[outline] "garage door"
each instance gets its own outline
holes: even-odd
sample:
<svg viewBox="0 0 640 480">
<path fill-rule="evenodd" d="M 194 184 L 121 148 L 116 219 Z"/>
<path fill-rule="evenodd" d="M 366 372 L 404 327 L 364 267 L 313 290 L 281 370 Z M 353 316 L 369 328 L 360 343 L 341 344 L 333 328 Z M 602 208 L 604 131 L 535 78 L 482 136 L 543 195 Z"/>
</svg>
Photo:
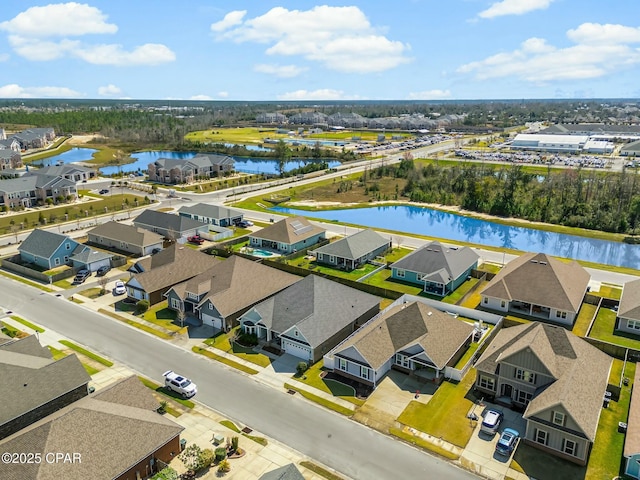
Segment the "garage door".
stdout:
<svg viewBox="0 0 640 480">
<path fill-rule="evenodd" d="M 285 353 L 291 354 L 304 360 L 309 360 L 311 356 L 311 347 L 306 347 L 293 343 L 283 340 L 282 344 L 284 349 Z"/>
<path fill-rule="evenodd" d="M 90 270 L 93 272 L 97 271 L 100 267 L 105 266 L 110 266 L 110 259 L 108 258 L 95 262 L 91 263 L 89 266 Z"/>
<path fill-rule="evenodd" d="M 222 329 L 222 319 L 206 314 L 202 314 L 202 320 L 204 324 L 215 327 L 215 328 Z"/>
</svg>

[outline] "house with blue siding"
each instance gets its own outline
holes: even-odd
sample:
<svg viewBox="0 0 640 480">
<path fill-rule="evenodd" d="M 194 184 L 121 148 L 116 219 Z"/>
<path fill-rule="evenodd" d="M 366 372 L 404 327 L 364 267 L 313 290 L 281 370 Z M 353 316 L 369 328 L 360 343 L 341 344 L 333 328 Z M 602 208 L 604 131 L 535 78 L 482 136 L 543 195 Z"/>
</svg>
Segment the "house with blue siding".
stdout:
<svg viewBox="0 0 640 480">
<path fill-rule="evenodd" d="M 282 254 L 287 255 L 312 246 L 326 239 L 326 230 L 311 223 L 305 218 L 301 216 L 289 217 L 282 220 L 249 235 L 249 247 L 254 248 L 267 249 Z"/>
<path fill-rule="evenodd" d="M 468 247 L 455 247 L 442 245 L 440 242 L 434 241 L 414 251 L 391 265 L 392 274 L 390 278 L 419 285 L 420 285 L 424 292 L 440 296 L 445 296 L 451 293 L 465 281 L 473 269 L 477 268 L 479 258 L 478 254 Z"/>
<path fill-rule="evenodd" d="M 40 229 L 35 229 L 29 235 L 21 244 L 18 248 L 22 262 L 27 263 L 31 263 L 48 270 L 58 266 L 70 264 L 70 260 L 76 249 L 80 244 L 76 241 L 65 235 Z"/>
</svg>

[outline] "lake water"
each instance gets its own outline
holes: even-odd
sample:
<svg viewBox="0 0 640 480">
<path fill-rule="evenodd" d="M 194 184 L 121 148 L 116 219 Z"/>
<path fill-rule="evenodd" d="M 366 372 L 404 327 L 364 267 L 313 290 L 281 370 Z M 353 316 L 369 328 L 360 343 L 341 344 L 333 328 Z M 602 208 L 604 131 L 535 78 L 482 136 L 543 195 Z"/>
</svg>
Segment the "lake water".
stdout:
<svg viewBox="0 0 640 480">
<path fill-rule="evenodd" d="M 131 156 L 135 162 L 120 166 L 109 166 L 100 168 L 102 175 L 111 175 L 121 173 L 130 173 L 147 170 L 148 164 L 160 158 L 187 159 L 195 156 L 198 152 L 152 151 L 132 153 Z M 235 167 L 238 172 L 275 174 L 279 173 L 277 160 L 257 157 L 232 157 L 236 160 Z M 47 158 L 39 162 L 33 162 L 37 165 L 41 164 L 45 166 L 54 165 L 60 162 L 65 163 L 80 162 L 92 159 L 92 154 L 98 150 L 86 148 L 74 148 L 65 153 Z M 311 160 L 305 159 L 293 159 L 285 165 L 285 172 L 303 166 Z M 330 169 L 339 166 L 340 162 L 333 160 L 326 160 Z"/>
<path fill-rule="evenodd" d="M 422 207 L 399 206 L 383 206 L 354 209 L 311 211 L 275 207 L 270 210 L 280 213 L 287 213 L 367 226 L 375 228 L 381 228 L 441 238 L 453 241 L 462 241 L 482 245 L 514 249 L 522 251 L 546 253 L 550 255 L 611 265 L 640 269 L 640 246 L 557 233 L 522 227 L 508 226 L 493 222 Z"/>
</svg>

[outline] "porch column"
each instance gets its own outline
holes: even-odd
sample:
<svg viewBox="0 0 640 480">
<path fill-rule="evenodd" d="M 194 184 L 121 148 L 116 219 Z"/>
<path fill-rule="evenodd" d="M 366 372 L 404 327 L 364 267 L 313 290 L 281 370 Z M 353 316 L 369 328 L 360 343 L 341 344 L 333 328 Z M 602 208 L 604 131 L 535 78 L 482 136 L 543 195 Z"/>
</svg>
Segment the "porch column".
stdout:
<svg viewBox="0 0 640 480">
<path fill-rule="evenodd" d="M 532 315 L 532 312 L 533 304 L 530 304 L 529 316 L 530 315 Z"/>
</svg>

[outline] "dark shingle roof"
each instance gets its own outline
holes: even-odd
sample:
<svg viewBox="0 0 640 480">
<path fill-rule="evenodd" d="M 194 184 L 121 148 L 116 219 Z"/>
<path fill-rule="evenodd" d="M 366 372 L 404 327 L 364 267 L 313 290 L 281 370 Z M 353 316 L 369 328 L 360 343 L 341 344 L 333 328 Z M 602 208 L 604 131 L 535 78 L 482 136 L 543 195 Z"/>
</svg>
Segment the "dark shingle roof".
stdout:
<svg viewBox="0 0 640 480">
<path fill-rule="evenodd" d="M 19 251 L 28 253 L 44 258 L 48 258 L 66 241 L 70 241 L 73 250 L 78 244 L 76 241 L 62 234 L 40 229 L 34 229 L 18 248 Z"/>
<path fill-rule="evenodd" d="M 445 284 L 457 278 L 479 260 L 478 254 L 468 247 L 447 247 L 436 241 L 434 241 L 418 249 L 394 263 L 390 266 L 393 268 L 401 269 L 433 276 L 431 280 L 440 282 Z"/>
<path fill-rule="evenodd" d="M 630 319 L 640 320 L 640 278 L 626 283 L 624 285 L 618 311 L 618 316 Z"/>
<path fill-rule="evenodd" d="M 331 255 L 352 260 L 356 260 L 373 251 L 384 246 L 390 246 L 391 241 L 371 229 L 366 229 L 359 232 L 331 243 L 321 247 L 313 251 L 314 254 L 319 254 Z"/>
<path fill-rule="evenodd" d="M 134 224 L 143 228 L 149 227 L 156 227 L 167 230 L 171 230 L 179 234 L 185 231 L 202 227 L 207 224 L 183 216 L 147 209 L 134 219 Z"/>
<path fill-rule="evenodd" d="M 293 244 L 326 231 L 323 228 L 313 225 L 304 217 L 299 216 L 297 217 L 288 217 L 282 220 L 249 235 L 250 238 L 258 238 L 286 244 Z"/>
<path fill-rule="evenodd" d="M 238 210 L 219 205 L 207 204 L 203 203 L 199 203 L 192 206 L 184 206 L 179 209 L 177 213 L 187 213 L 191 215 L 196 215 L 208 218 L 217 218 L 215 219 L 238 217 L 244 214 Z"/>
<path fill-rule="evenodd" d="M 156 244 L 163 241 L 163 236 L 149 230 L 113 221 L 110 221 L 97 226 L 88 232 L 89 234 L 127 243 L 128 244 L 143 247 L 150 245 Z"/>
<path fill-rule="evenodd" d="M 269 472 L 264 473 L 258 480 L 304 480 L 304 477 L 293 463 L 292 463 L 276 469 Z"/>
</svg>

